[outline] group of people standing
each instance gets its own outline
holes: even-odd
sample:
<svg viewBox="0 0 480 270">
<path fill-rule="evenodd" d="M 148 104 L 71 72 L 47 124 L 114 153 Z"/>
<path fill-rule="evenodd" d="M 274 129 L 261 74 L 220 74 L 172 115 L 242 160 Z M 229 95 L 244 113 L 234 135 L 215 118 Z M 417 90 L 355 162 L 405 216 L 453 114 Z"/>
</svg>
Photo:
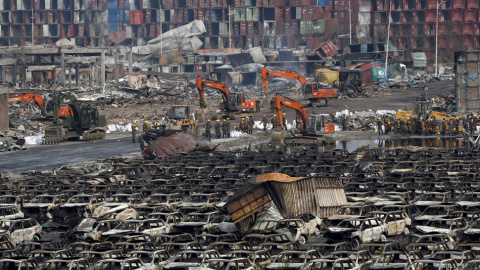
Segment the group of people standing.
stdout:
<svg viewBox="0 0 480 270">
<path fill-rule="evenodd" d="M 228 117 L 227 119 L 223 119 L 222 123 L 219 119 L 216 120 L 214 128 L 215 130 L 215 138 L 219 139 L 220 138 L 229 138 L 231 135 L 230 120 Z M 208 119 L 206 124 L 204 127 L 205 133 L 205 137 L 209 140 L 211 139 L 212 135 L 211 130 L 212 126 L 211 121 L 212 120 Z"/>
<path fill-rule="evenodd" d="M 241 120 L 238 126 L 239 131 L 241 131 L 248 134 L 252 134 L 254 125 L 255 125 L 254 120 L 252 115 L 250 115 L 244 118 L 241 118 Z"/>
<path fill-rule="evenodd" d="M 382 117 L 378 117 L 376 122 L 377 126 L 378 135 L 389 134 L 401 134 L 434 135 L 456 135 L 461 131 L 466 131 L 473 135 L 476 129 L 477 123 L 480 122 L 479 116 L 475 116 L 471 113 L 470 115 L 460 118 L 454 115 L 439 119 L 425 118 L 422 116 L 409 118 L 405 119 L 401 118 L 397 119 L 396 117 L 387 115 Z"/>
</svg>

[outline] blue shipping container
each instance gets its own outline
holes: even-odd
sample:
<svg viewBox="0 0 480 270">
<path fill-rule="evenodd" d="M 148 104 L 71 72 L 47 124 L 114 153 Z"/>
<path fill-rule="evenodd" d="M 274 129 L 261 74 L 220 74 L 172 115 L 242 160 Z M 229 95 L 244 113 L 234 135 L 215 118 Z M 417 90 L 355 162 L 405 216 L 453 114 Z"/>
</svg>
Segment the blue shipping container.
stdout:
<svg viewBox="0 0 480 270">
<path fill-rule="evenodd" d="M 108 9 L 108 21 L 111 22 L 116 22 L 121 21 L 121 14 L 119 9 Z"/>
<path fill-rule="evenodd" d="M 130 0 L 125 0 L 124 4 L 124 8 L 127 10 L 130 10 Z"/>
<path fill-rule="evenodd" d="M 130 18 L 130 17 L 129 13 L 130 14 L 129 10 L 125 10 L 125 14 L 124 19 L 125 21 L 129 22 Z"/>
<path fill-rule="evenodd" d="M 111 31 L 120 32 L 120 23 L 118 22 L 109 22 L 109 30 Z"/>
<path fill-rule="evenodd" d="M 329 0 L 314 0 L 314 5 L 319 6 L 329 6 Z"/>
<path fill-rule="evenodd" d="M 360 44 L 361 46 L 361 51 L 362 53 L 366 53 L 368 48 L 368 44 Z"/>
<path fill-rule="evenodd" d="M 119 7 L 119 3 L 118 0 L 107 0 L 107 7 L 108 9 L 112 8 L 114 9 Z"/>
</svg>

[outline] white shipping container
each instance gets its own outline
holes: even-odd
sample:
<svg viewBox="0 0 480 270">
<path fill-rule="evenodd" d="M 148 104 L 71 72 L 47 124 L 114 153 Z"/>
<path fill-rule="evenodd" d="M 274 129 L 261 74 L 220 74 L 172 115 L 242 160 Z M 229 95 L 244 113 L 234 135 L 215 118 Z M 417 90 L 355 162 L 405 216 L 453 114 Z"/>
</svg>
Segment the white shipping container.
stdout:
<svg viewBox="0 0 480 270">
<path fill-rule="evenodd" d="M 302 18 L 302 7 L 296 7 L 296 17 L 294 17 L 298 20 L 301 20 Z"/>
<path fill-rule="evenodd" d="M 161 9 L 160 9 L 156 11 L 157 15 L 157 22 L 161 22 L 160 23 L 164 21 L 164 18 L 163 13 Z"/>
<path fill-rule="evenodd" d="M 219 35 L 228 35 L 228 28 L 225 22 L 220 22 L 219 25 Z"/>
<path fill-rule="evenodd" d="M 16 10 L 23 10 L 22 0 L 17 0 L 16 3 Z"/>
<path fill-rule="evenodd" d="M 132 32 L 132 27 L 131 25 L 127 25 L 126 28 L 126 38 L 129 39 L 127 38 L 131 38 L 133 37 Z"/>
<path fill-rule="evenodd" d="M 73 16 L 73 23 L 75 24 L 79 24 L 80 22 L 80 12 L 76 11 L 74 11 Z"/>
<path fill-rule="evenodd" d="M 142 7 L 143 9 L 147 9 L 150 8 L 150 2 L 148 0 L 144 0 L 143 3 Z"/>
<path fill-rule="evenodd" d="M 43 27 L 43 36 L 45 37 L 49 37 L 50 35 L 49 30 L 49 26 L 44 24 Z"/>
<path fill-rule="evenodd" d="M 363 25 L 367 25 L 367 24 L 369 25 L 371 20 L 370 19 L 370 12 L 359 12 L 358 14 L 358 18 L 359 24 Z"/>
<path fill-rule="evenodd" d="M 0 11 L 3 11 L 4 9 L 4 1 L 0 1 Z"/>
<path fill-rule="evenodd" d="M 51 0 L 45 0 L 45 10 L 50 10 L 51 8 Z"/>
<path fill-rule="evenodd" d="M 81 8 L 81 4 L 80 0 L 75 0 L 74 3 L 74 10 L 80 10 Z"/>
</svg>

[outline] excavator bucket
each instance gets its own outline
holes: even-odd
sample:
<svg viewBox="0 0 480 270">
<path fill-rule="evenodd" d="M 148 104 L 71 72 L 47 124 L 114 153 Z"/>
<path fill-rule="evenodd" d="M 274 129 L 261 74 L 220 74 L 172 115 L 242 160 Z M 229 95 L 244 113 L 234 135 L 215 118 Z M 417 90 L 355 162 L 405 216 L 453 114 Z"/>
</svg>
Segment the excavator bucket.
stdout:
<svg viewBox="0 0 480 270">
<path fill-rule="evenodd" d="M 44 144 L 49 145 L 58 144 L 62 139 L 62 132 L 59 126 L 51 126 L 46 128 L 45 133 L 44 140 Z"/>
</svg>

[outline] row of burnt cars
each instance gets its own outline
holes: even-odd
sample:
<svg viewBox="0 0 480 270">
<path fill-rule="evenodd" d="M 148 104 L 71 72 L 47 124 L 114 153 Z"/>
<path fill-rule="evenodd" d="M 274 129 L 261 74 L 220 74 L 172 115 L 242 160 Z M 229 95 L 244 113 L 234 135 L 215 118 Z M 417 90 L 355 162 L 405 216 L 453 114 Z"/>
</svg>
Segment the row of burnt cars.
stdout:
<svg viewBox="0 0 480 270">
<path fill-rule="evenodd" d="M 14 178 L 4 178 L 0 190 L 0 269 L 196 269 L 313 269 L 478 269 L 480 265 L 480 190 L 480 152 L 463 149 L 366 149 L 351 153 L 337 150 L 325 153 L 310 150 L 300 155 L 288 155 L 277 153 L 238 152 L 234 153 L 193 153 L 174 156 L 165 161 L 109 159 L 90 165 L 63 167 L 47 172 L 28 172 Z M 342 179 L 349 204 L 339 208 L 334 216 L 320 218 L 307 213 L 288 219 L 260 219 L 247 233 L 239 233 L 224 207 L 233 193 L 256 174 L 279 172 L 293 176 L 312 175 L 336 175 Z"/>
</svg>

